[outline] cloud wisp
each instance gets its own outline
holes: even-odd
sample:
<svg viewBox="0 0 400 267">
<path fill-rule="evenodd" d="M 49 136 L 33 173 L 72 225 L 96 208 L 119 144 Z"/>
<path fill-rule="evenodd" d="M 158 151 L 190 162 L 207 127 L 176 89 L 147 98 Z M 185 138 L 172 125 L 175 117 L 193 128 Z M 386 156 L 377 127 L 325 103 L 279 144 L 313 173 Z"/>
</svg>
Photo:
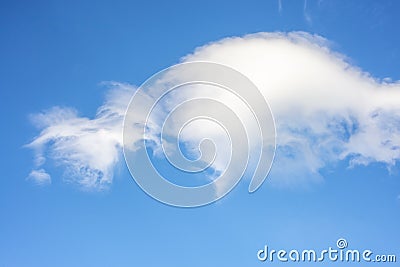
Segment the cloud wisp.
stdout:
<svg viewBox="0 0 400 267">
<path fill-rule="evenodd" d="M 301 32 L 292 33 L 261 33 L 224 39 L 198 48 L 191 54 L 182 58 L 182 62 L 199 61 L 209 61 L 227 65 L 246 75 L 259 89 L 269 103 L 274 116 L 277 130 L 277 148 L 275 161 L 270 175 L 273 184 L 294 186 L 321 180 L 321 170 L 341 160 L 349 161 L 349 166 L 366 165 L 376 162 L 382 163 L 392 169 L 400 159 L 400 83 L 381 81 L 349 64 L 344 56 L 330 50 L 328 41 L 321 37 Z M 135 87 L 114 82 L 104 105 L 100 107 L 94 119 L 80 117 L 74 109 L 57 107 L 33 116 L 33 120 L 41 132 L 28 146 L 36 152 L 36 170 L 44 177 L 43 165 L 46 158 L 52 158 L 56 164 L 64 165 L 66 172 L 65 178 L 86 188 L 102 189 L 111 184 L 115 166 L 119 160 L 122 143 L 122 124 L 125 110 Z M 184 139 L 189 145 L 205 134 L 194 127 L 186 129 L 183 133 Z M 178 93 L 169 96 L 164 104 L 173 107 L 189 96 Z M 226 159 L 222 158 L 215 167 L 216 171 L 222 171 Z M 209 131 L 216 141 L 220 138 L 218 131 Z M 157 130 L 157 114 L 153 114 L 155 129 Z M 221 95 L 222 100 L 229 102 L 229 98 Z M 159 108 L 159 114 L 165 113 L 165 109 Z M 233 99 L 230 106 L 237 106 Z M 150 133 L 147 138 L 154 138 Z"/>
<path fill-rule="evenodd" d="M 31 180 L 35 182 L 36 184 L 41 185 L 46 185 L 51 183 L 51 178 L 49 174 L 43 169 L 39 169 L 35 170 L 32 170 L 29 175 L 28 174 L 27 180 Z"/>
<path fill-rule="evenodd" d="M 35 151 L 35 163 L 36 169 L 31 172 L 29 179 L 41 184 L 45 182 L 50 183 L 51 179 L 49 174 L 42 168 L 47 158 L 51 158 L 56 164 L 64 167 L 65 172 L 64 177 L 65 181 L 77 184 L 86 190 L 101 190 L 106 188 L 112 183 L 113 177 L 114 169 L 121 156 L 122 138 L 122 123 L 129 100 L 134 91 L 134 87 L 124 84 L 114 82 L 108 84 L 112 87 L 108 93 L 104 104 L 98 108 L 95 118 L 91 119 L 86 117 L 81 117 L 75 109 L 70 108 L 54 107 L 41 113 L 32 115 L 31 119 L 34 125 L 40 129 L 40 134 L 30 143 L 27 146 Z"/>
<path fill-rule="evenodd" d="M 278 0 L 278 10 L 280 14 L 282 11 L 282 0 Z"/>
</svg>

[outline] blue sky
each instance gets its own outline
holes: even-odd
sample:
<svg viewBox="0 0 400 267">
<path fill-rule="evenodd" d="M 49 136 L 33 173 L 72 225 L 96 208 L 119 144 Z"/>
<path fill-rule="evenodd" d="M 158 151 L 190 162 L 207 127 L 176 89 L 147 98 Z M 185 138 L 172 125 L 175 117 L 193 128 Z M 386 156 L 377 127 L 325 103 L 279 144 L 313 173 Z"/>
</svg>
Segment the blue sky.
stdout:
<svg viewBox="0 0 400 267">
<path fill-rule="evenodd" d="M 255 254 L 266 244 L 276 249 L 322 249 L 335 245 L 337 238 L 345 237 L 351 248 L 370 249 L 382 254 L 395 254 L 399 257 L 400 186 L 399 165 L 397 157 L 389 172 L 386 164 L 372 161 L 367 166 L 359 165 L 349 168 L 349 159 L 329 161 L 319 172 L 322 178 L 318 183 L 308 182 L 287 187 L 265 182 L 255 194 L 247 194 L 248 181 L 244 181 L 222 200 L 204 207 L 191 209 L 174 208 L 160 203 L 149 197 L 136 185 L 122 160 L 113 170 L 113 182 L 107 190 L 89 192 L 66 180 L 62 164 L 47 154 L 46 171 L 51 174 L 51 184 L 40 186 L 26 179 L 34 166 L 34 151 L 25 147 L 39 132 L 28 118 L 32 115 L 55 106 L 76 108 L 81 116 L 93 118 L 106 96 L 107 89 L 103 82 L 110 81 L 139 85 L 156 72 L 178 62 L 197 47 L 228 37 L 261 32 L 280 32 L 303 31 L 327 38 L 331 50 L 348 56 L 346 61 L 379 79 L 390 77 L 393 81 L 400 80 L 399 19 L 397 15 L 400 7 L 396 1 L 282 1 L 250 1 L 239 3 L 224 1 L 142 3 L 131 1 L 101 1 L 81 3 L 77 1 L 2 2 L 0 10 L 0 57 L 1 119 L 4 126 L 2 134 L 2 176 L 0 190 L 0 266 L 249 266 L 272 265 L 268 262 L 260 263 Z M 338 262 L 330 266 L 347 266 Z M 396 265 L 388 263 L 374 266 Z"/>
</svg>

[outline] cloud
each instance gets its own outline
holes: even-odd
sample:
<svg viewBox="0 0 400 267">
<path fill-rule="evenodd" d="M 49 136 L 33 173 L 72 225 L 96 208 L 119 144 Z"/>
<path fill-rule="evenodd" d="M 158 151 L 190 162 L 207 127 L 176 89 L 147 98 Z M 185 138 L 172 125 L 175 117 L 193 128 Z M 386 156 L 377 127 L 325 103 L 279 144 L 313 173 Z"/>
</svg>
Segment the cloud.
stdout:
<svg viewBox="0 0 400 267">
<path fill-rule="evenodd" d="M 228 65 L 244 74 L 255 83 L 269 103 L 275 118 L 277 130 L 277 146 L 276 157 L 271 173 L 271 180 L 274 184 L 292 186 L 321 181 L 321 170 L 345 159 L 351 167 L 378 162 L 392 169 L 400 158 L 400 83 L 386 80 L 381 81 L 349 64 L 344 56 L 330 50 L 328 41 L 319 36 L 301 32 L 290 33 L 261 33 L 224 39 L 198 48 L 192 53 L 182 58 L 181 62 L 196 61 L 210 61 Z M 111 93 L 107 96 L 105 104 L 100 107 L 94 119 L 80 117 L 74 109 L 56 107 L 32 117 L 41 132 L 28 146 L 36 151 L 37 168 L 42 167 L 45 158 L 51 158 L 58 164 L 66 167 L 66 179 L 77 183 L 85 188 L 103 188 L 112 183 L 113 169 L 119 160 L 122 143 L 122 123 L 125 109 L 134 90 L 133 86 L 113 82 Z M 160 120 L 171 108 L 194 95 L 186 92 L 177 92 L 166 97 L 160 108 L 155 110 L 150 120 L 148 139 L 152 141 L 155 154 L 160 148 L 157 133 L 160 129 Z M 189 127 L 182 132 L 182 140 L 187 142 L 187 147 L 197 146 L 200 139 L 209 133 L 221 146 L 223 152 L 229 144 L 223 141 L 225 133 L 218 127 L 214 129 Z M 204 89 L 202 93 L 211 94 L 231 107 L 240 107 L 235 101 L 222 93 Z M 223 157 L 216 160 L 214 167 L 217 173 L 223 171 L 227 159 Z M 140 141 L 141 135 L 132 135 L 132 142 Z M 246 122 L 247 115 L 243 113 L 242 119 Z M 174 75 L 188 75 L 182 72 Z M 153 97 L 149 94 L 149 102 Z"/>
<path fill-rule="evenodd" d="M 114 82 L 109 84 L 112 88 L 107 94 L 105 103 L 98 109 L 95 118 L 91 119 L 85 117 L 79 116 L 77 110 L 70 108 L 54 107 L 44 112 L 37 114 L 31 116 L 32 121 L 41 131 L 39 135 L 27 146 L 35 151 L 35 164 L 37 169 L 45 163 L 45 158 L 52 158 L 57 165 L 61 165 L 65 168 L 65 173 L 64 177 L 66 181 L 76 183 L 85 189 L 93 189 L 98 190 L 105 189 L 112 182 L 114 169 L 115 166 L 120 159 L 120 152 L 122 145 L 122 135 L 121 131 L 123 119 L 126 107 L 131 96 L 134 91 L 133 87 L 128 85 Z M 45 178 L 45 173 L 44 169 L 31 171 L 31 177 Z"/>
<path fill-rule="evenodd" d="M 51 183 L 51 178 L 49 174 L 43 169 L 39 169 L 37 170 L 32 170 L 27 178 L 27 180 L 31 180 L 35 182 L 36 184 L 41 185 L 46 185 Z"/>
<path fill-rule="evenodd" d="M 307 6 L 307 0 L 304 0 L 303 11 L 304 17 L 307 23 L 310 25 L 312 24 L 312 19 L 308 11 Z"/>
<path fill-rule="evenodd" d="M 280 14 L 282 11 L 282 0 L 278 0 L 278 10 Z"/>
<path fill-rule="evenodd" d="M 312 180 L 317 181 L 321 179 L 320 171 L 328 165 L 341 160 L 349 160 L 350 166 L 367 165 L 373 162 L 381 162 L 392 168 L 400 158 L 400 83 L 380 81 L 346 62 L 346 57 L 330 50 L 328 41 L 321 37 L 301 32 L 287 33 L 262 33 L 226 39 L 198 48 L 194 53 L 185 57 L 184 61 L 197 60 L 206 60 L 218 62 L 233 67 L 247 76 L 255 83 L 269 102 L 276 121 L 278 147 L 271 175 L 274 181 L 292 185 Z"/>
</svg>

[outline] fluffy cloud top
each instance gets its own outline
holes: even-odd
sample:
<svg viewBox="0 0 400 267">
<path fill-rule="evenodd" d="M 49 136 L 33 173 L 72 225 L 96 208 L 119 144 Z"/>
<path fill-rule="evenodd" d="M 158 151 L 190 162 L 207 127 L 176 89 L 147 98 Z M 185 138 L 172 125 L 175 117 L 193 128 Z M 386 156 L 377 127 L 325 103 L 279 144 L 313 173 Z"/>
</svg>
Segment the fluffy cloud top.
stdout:
<svg viewBox="0 0 400 267">
<path fill-rule="evenodd" d="M 294 185 L 308 181 L 317 181 L 321 179 L 320 171 L 329 164 L 342 160 L 348 160 L 351 166 L 376 162 L 383 163 L 392 168 L 400 158 L 400 83 L 379 81 L 368 74 L 349 64 L 343 56 L 331 51 L 326 40 L 321 37 L 299 32 L 287 33 L 262 33 L 224 39 L 198 48 L 191 54 L 183 58 L 183 62 L 202 60 L 216 62 L 230 66 L 250 78 L 257 86 L 268 101 L 274 115 L 277 131 L 277 148 L 275 162 L 272 169 L 271 178 L 274 183 Z M 96 117 L 92 119 L 80 117 L 74 109 L 57 107 L 33 116 L 33 120 L 42 132 L 28 146 L 36 150 L 37 168 L 42 168 L 45 158 L 50 157 L 57 163 L 66 167 L 66 179 L 77 183 L 86 188 L 103 188 L 112 182 L 113 170 L 120 157 L 120 151 L 122 144 L 122 123 L 125 109 L 134 90 L 134 87 L 113 82 L 113 88 L 108 96 L 104 105 L 99 108 Z M 173 106 L 183 99 L 181 94 L 168 98 L 167 104 Z M 188 128 L 184 133 L 189 138 L 200 134 L 197 130 Z"/>
</svg>

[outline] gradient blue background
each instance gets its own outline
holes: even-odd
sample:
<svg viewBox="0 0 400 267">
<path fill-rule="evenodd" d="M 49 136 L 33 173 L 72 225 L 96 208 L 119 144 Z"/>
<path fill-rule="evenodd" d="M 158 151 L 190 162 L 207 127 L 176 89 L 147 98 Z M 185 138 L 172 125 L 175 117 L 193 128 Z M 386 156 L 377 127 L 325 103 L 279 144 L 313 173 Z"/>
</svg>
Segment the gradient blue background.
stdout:
<svg viewBox="0 0 400 267">
<path fill-rule="evenodd" d="M 345 237 L 351 248 L 370 249 L 378 253 L 396 254 L 400 259 L 400 181 L 399 164 L 390 175 L 385 166 L 378 164 L 348 170 L 346 161 L 326 170 L 324 183 L 303 188 L 277 189 L 265 183 L 256 194 L 248 195 L 245 182 L 240 185 L 228 196 L 215 204 L 200 208 L 188 209 L 173 208 L 159 203 L 143 193 L 131 178 L 125 165 L 120 165 L 111 189 L 102 193 L 83 192 L 57 178 L 63 171 L 55 167 L 50 169 L 53 179 L 51 186 L 39 187 L 25 180 L 32 166 L 33 152 L 23 147 L 38 133 L 28 120 L 28 115 L 55 105 L 76 107 L 84 116 L 93 116 L 104 96 L 105 88 L 99 83 L 112 80 L 139 85 L 152 74 L 177 62 L 196 47 L 226 37 L 264 31 L 284 31 L 301 30 L 321 35 L 331 40 L 333 49 L 348 56 L 351 62 L 378 78 L 390 77 L 394 80 L 400 80 L 400 22 L 398 1 L 282 1 L 281 11 L 277 1 L 161 1 L 17 1 L 0 2 L 0 52 L 1 146 L 2 150 L 0 196 L 0 266 L 251 266 L 280 266 L 276 263 L 259 263 L 255 253 L 266 244 L 276 249 L 323 249 L 334 245 L 338 238 Z M 344 263 L 335 263 L 331 266 L 349 266 Z M 389 263 L 374 266 L 397 266 Z M 292 266 L 305 266 L 297 263 Z"/>
</svg>

